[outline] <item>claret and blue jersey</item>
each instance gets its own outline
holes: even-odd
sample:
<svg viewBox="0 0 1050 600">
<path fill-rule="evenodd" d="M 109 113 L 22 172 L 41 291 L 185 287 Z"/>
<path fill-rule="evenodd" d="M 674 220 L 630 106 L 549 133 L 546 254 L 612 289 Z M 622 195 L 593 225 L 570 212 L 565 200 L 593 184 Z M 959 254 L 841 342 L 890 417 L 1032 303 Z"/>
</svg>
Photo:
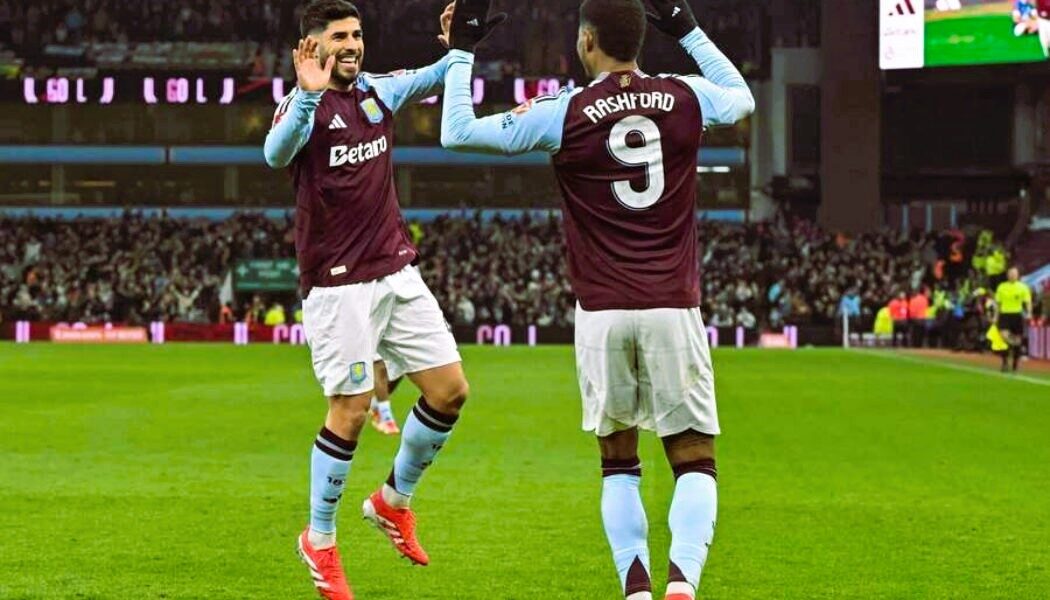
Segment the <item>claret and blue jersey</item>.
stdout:
<svg viewBox="0 0 1050 600">
<path fill-rule="evenodd" d="M 472 54 L 453 50 L 447 76 L 442 129 L 442 145 L 458 150 L 513 154 L 535 151 L 550 152 L 564 200 L 564 215 L 570 279 L 584 310 L 667 308 L 691 308 L 699 305 L 699 277 L 696 256 L 695 214 L 697 157 L 704 127 L 734 124 L 754 111 L 754 100 L 741 74 L 698 27 L 680 41 L 705 75 L 648 75 L 636 71 L 603 74 L 588 87 L 561 91 L 557 96 L 538 98 L 509 112 L 476 120 L 470 94 Z"/>
<path fill-rule="evenodd" d="M 380 75 L 362 73 L 348 91 L 305 92 L 296 88 L 279 105 L 264 150 L 267 163 L 274 168 L 289 167 L 296 191 L 296 213 L 295 236 L 303 294 L 315 286 L 340 286 L 379 278 L 396 272 L 414 261 L 418 255 L 403 225 L 393 178 L 394 115 L 404 106 L 442 92 L 449 57 L 419 70 Z"/>
</svg>

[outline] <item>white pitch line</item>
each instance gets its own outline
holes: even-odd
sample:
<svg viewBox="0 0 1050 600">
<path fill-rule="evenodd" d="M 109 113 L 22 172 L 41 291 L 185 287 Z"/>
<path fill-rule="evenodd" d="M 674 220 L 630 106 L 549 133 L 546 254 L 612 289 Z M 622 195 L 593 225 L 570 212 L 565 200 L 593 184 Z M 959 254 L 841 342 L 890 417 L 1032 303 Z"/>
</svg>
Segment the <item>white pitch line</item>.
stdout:
<svg viewBox="0 0 1050 600">
<path fill-rule="evenodd" d="M 928 359 L 888 352 L 859 350 L 856 349 L 852 351 L 861 354 L 870 354 L 874 356 L 925 365 L 936 366 L 958 371 L 996 377 L 1010 381 L 1015 381 L 1050 387 L 1050 380 L 1037 378 L 1016 374 L 1005 373 L 988 369 L 957 364 L 951 362 Z"/>
</svg>

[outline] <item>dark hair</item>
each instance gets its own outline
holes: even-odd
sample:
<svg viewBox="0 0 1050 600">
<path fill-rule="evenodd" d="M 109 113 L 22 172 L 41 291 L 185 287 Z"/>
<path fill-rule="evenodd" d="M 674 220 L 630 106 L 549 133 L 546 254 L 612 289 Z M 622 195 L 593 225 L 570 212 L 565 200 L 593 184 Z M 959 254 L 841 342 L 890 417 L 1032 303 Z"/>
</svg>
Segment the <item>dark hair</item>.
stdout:
<svg viewBox="0 0 1050 600">
<path fill-rule="evenodd" d="M 353 4 L 346 0 L 313 0 L 306 7 L 302 15 L 300 24 L 301 34 L 304 37 L 319 30 L 324 30 L 333 21 L 354 17 L 360 20 L 361 16 L 360 12 Z"/>
<path fill-rule="evenodd" d="M 580 9 L 581 24 L 594 28 L 599 48 L 612 58 L 625 62 L 637 59 L 644 42 L 647 23 L 644 6 L 640 0 L 585 0 Z"/>
</svg>

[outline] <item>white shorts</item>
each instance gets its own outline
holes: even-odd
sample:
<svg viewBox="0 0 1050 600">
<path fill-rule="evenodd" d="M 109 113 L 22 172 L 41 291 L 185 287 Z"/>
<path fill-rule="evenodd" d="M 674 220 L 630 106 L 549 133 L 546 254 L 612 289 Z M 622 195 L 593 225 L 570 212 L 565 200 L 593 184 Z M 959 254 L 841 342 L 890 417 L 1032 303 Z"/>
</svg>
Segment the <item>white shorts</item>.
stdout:
<svg viewBox="0 0 1050 600">
<path fill-rule="evenodd" d="M 575 325 L 575 343 L 578 375 L 583 404 L 583 429 L 603 438 L 615 432 L 635 427 L 656 432 L 658 436 L 665 437 L 689 430 L 715 435 L 720 433 L 717 414 L 713 371 L 706 331 L 699 309 L 608 310 L 588 312 L 577 306 Z"/>
<path fill-rule="evenodd" d="M 403 377 L 406 372 L 405 368 L 397 359 L 390 357 L 385 357 L 377 352 L 373 362 L 383 362 L 386 367 L 388 383 Z"/>
<path fill-rule="evenodd" d="M 1040 41 L 1045 55 L 1050 59 L 1050 19 L 1039 18 L 1038 23 Z"/>
<path fill-rule="evenodd" d="M 394 274 L 372 281 L 336 287 L 315 287 L 303 303 L 303 326 L 311 353 L 315 375 L 326 396 L 363 394 L 374 389 L 374 360 L 377 354 L 408 374 L 460 362 L 457 346 L 437 301 L 427 287 L 416 268 L 409 266 Z"/>
</svg>

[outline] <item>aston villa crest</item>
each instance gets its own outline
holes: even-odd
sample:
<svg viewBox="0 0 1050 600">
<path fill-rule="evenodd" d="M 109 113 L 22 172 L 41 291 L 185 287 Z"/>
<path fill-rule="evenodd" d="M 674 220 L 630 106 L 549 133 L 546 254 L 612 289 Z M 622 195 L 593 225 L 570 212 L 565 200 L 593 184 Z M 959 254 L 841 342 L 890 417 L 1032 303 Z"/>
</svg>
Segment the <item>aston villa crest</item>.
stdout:
<svg viewBox="0 0 1050 600">
<path fill-rule="evenodd" d="M 620 88 L 624 89 L 628 88 L 631 84 L 632 78 L 630 74 L 624 74 L 620 76 L 619 82 Z"/>
<path fill-rule="evenodd" d="M 363 101 L 360 105 L 369 122 L 374 125 L 380 124 L 383 120 L 384 116 L 382 110 L 374 98 L 370 98 Z"/>
</svg>

